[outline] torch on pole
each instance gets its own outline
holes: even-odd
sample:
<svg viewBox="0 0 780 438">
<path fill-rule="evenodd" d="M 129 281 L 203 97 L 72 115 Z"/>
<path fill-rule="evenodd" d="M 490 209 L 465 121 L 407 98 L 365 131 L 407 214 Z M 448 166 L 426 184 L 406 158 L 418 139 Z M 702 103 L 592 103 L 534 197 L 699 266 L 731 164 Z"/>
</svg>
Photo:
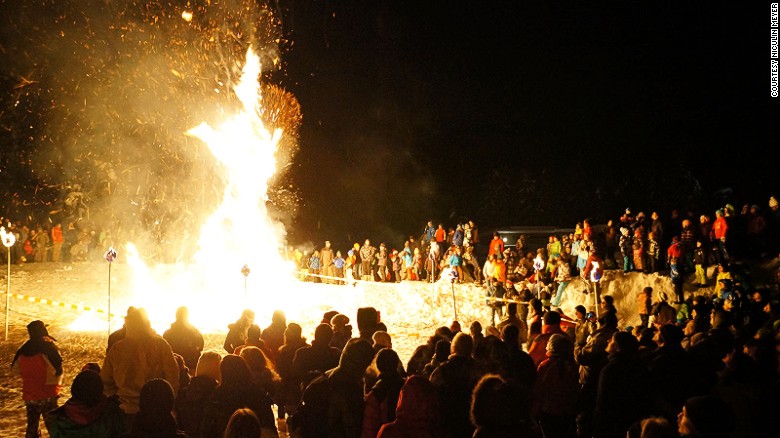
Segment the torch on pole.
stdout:
<svg viewBox="0 0 780 438">
<path fill-rule="evenodd" d="M 5 227 L 0 227 L 0 237 L 4 246 L 7 248 L 7 287 L 6 294 L 5 317 L 5 341 L 8 341 L 9 323 L 10 292 L 11 290 L 11 247 L 15 244 L 16 240 L 15 234 L 12 232 L 6 232 Z"/>
<path fill-rule="evenodd" d="M 242 266 L 241 272 L 244 277 L 244 301 L 245 307 L 247 304 L 248 295 L 247 290 L 247 278 L 251 271 L 247 264 L 246 264 Z"/>
<path fill-rule="evenodd" d="M 111 334 L 111 276 L 111 269 L 113 262 L 117 256 L 117 254 L 114 248 L 110 247 L 104 255 L 104 258 L 109 262 L 108 273 L 108 302 L 107 309 L 108 331 L 109 338 Z"/>
</svg>

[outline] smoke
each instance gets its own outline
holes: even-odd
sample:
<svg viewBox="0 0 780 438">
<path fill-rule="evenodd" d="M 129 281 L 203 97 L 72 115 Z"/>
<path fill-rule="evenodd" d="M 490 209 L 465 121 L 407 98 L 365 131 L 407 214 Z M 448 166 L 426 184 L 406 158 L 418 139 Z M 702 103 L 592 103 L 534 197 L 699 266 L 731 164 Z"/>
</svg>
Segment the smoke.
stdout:
<svg viewBox="0 0 780 438">
<path fill-rule="evenodd" d="M 84 228 L 109 228 L 118 242 L 136 241 L 142 253 L 154 255 L 161 261 L 180 259 L 192 253 L 198 230 L 208 213 L 220 202 L 226 179 L 205 144 L 184 134 L 202 121 L 216 123 L 240 105 L 233 93 L 233 85 L 239 78 L 247 49 L 252 46 L 261 57 L 263 84 L 272 83 L 282 72 L 281 52 L 286 45 L 279 30 L 280 20 L 272 10 L 252 0 L 167 2 L 76 0 L 35 0 L 22 2 L 0 1 L 3 12 L 0 49 L 4 70 L 1 85 L 13 91 L 2 98 L 0 139 L 5 146 L 1 162 L 4 168 L 17 164 L 20 168 L 2 175 L 2 182 L 15 187 L 5 194 L 20 192 L 15 205 L 7 205 L 4 210 L 22 214 L 24 204 L 33 211 L 45 211 L 49 217 L 34 217 L 36 221 L 73 222 Z M 288 220 L 297 208 L 298 197 L 284 172 L 297 151 L 297 130 L 301 121 L 300 108 L 294 96 L 275 85 L 263 85 L 263 121 L 270 127 L 284 130 L 277 159 L 280 169 L 269 193 L 270 212 Z"/>
</svg>

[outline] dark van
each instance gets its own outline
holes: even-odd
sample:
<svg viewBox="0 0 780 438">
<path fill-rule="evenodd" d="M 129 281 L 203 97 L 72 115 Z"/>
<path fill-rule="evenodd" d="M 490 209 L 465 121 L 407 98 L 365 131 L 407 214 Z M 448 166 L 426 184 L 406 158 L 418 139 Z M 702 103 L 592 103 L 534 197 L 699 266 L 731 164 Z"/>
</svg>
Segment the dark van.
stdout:
<svg viewBox="0 0 780 438">
<path fill-rule="evenodd" d="M 494 232 L 498 232 L 500 238 L 503 240 L 505 248 L 513 248 L 521 235 L 525 235 L 527 247 L 534 252 L 538 248 L 545 248 L 551 235 L 555 235 L 561 238 L 562 236 L 574 233 L 575 229 L 552 226 L 510 226 L 508 227 L 499 227 L 480 231 L 480 244 L 475 250 L 481 263 L 483 263 L 487 255 L 489 243 L 492 240 Z"/>
</svg>

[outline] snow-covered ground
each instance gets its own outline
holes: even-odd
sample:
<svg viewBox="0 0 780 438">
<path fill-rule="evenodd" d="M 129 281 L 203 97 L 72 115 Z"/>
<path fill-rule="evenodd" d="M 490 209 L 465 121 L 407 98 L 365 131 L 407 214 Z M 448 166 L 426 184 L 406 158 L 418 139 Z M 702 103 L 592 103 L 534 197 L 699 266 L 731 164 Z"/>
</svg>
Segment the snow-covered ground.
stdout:
<svg viewBox="0 0 780 438">
<path fill-rule="evenodd" d="M 352 285 L 337 285 L 291 281 L 266 285 L 250 276 L 246 279 L 258 284 L 247 287 L 228 286 L 217 290 L 194 290 L 192 284 L 179 288 L 173 285 L 155 288 L 148 284 L 138 285 L 136 274 L 128 264 L 114 262 L 111 267 L 111 295 L 112 329 L 119 328 L 128 305 L 146 307 L 159 334 L 173 322 L 176 306 L 189 306 L 193 323 L 203 331 L 208 349 L 220 350 L 228 324 L 234 322 L 245 307 L 255 310 L 258 324 L 263 327 L 268 325 L 275 309 L 282 309 L 286 314 L 288 322 L 296 322 L 304 328 L 304 335 L 310 340 L 325 311 L 336 310 L 349 316 L 357 334 L 356 320 L 357 308 L 369 306 L 377 308 L 392 337 L 394 346 L 405 364 L 416 346 L 425 342 L 437 327 L 451 324 L 457 310 L 457 318 L 465 332 L 475 319 L 488 326 L 490 314 L 485 302 L 483 289 L 473 284 L 453 284 L 445 278 L 434 284 L 420 282 L 386 283 L 359 283 Z M 10 363 L 15 351 L 27 338 L 26 324 L 38 318 L 49 324 L 49 333 L 56 338 L 65 361 L 65 373 L 62 402 L 68 397 L 70 383 L 83 364 L 90 361 L 102 364 L 108 331 L 106 315 L 93 309 L 108 309 L 108 262 L 98 263 L 64 264 L 47 263 L 12 266 L 8 340 L 1 343 L 0 363 L 1 401 L 0 429 L 3 436 L 20 436 L 23 432 L 25 416 L 21 393 L 21 379 L 10 372 Z M 656 274 L 624 274 L 620 271 L 607 271 L 602 282 L 602 293 L 614 295 L 621 326 L 637 324 L 635 296 L 644 286 L 652 286 L 656 292 L 663 291 L 673 297 L 673 289 L 668 277 Z M 577 278 L 568 285 L 561 308 L 565 314 L 573 316 L 573 308 L 579 303 L 593 310 L 593 296 L 581 293 L 587 287 Z M 153 277 L 164 283 L 166 276 L 177 277 L 177 267 L 157 267 Z M 34 302 L 14 297 L 18 294 L 59 303 Z M 4 292 L 7 284 L 3 274 L 2 287 Z"/>
</svg>

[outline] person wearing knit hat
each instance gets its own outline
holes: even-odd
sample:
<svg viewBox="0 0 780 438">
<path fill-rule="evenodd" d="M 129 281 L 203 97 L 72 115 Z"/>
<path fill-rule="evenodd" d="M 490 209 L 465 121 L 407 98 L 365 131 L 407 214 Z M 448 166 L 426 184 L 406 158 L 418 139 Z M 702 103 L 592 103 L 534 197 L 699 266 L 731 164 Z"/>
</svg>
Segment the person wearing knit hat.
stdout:
<svg viewBox="0 0 780 438">
<path fill-rule="evenodd" d="M 27 425 L 26 436 L 38 436 L 40 420 L 42 416 L 45 423 L 48 422 L 48 416 L 44 414 L 56 408 L 63 374 L 62 358 L 57 347 L 54 343 L 55 339 L 50 336 L 43 321 L 35 320 L 27 325 L 29 339 L 17 350 L 10 366 L 22 376 L 22 397 L 25 404 L 27 415 Z"/>
<path fill-rule="evenodd" d="M 705 395 L 692 397 L 687 400 L 678 416 L 678 431 L 682 437 L 720 438 L 721 437 L 725 438 L 731 436 L 731 432 L 734 427 L 734 415 L 732 409 L 721 399 L 712 395 Z"/>
<path fill-rule="evenodd" d="M 119 406 L 118 397 L 107 398 L 103 393 L 104 388 L 99 373 L 89 370 L 83 370 L 74 378 L 71 388 L 71 398 L 62 406 L 49 413 L 50 420 L 47 424 L 48 433 L 52 438 L 67 437 L 93 437 L 97 436 L 114 437 L 119 436 L 127 431 L 127 427 L 124 416 Z"/>
</svg>

